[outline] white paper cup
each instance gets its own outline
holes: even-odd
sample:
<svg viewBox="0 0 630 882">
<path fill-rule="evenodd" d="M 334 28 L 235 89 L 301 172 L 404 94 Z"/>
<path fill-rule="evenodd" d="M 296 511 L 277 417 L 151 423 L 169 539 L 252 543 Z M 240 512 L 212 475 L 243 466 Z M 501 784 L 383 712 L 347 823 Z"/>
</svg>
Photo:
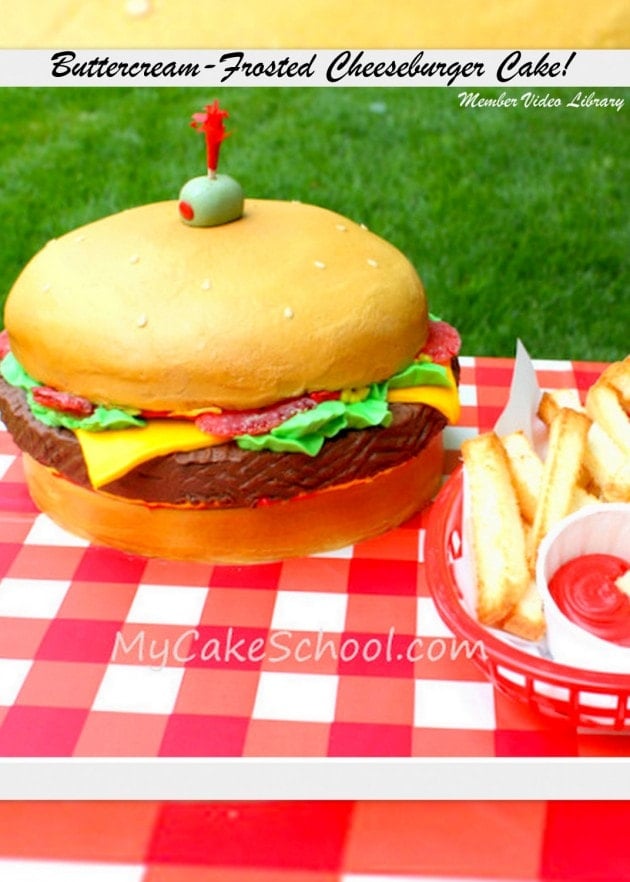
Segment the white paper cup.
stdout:
<svg viewBox="0 0 630 882">
<path fill-rule="evenodd" d="M 594 671 L 630 674 L 630 648 L 598 637 L 568 619 L 555 602 L 549 591 L 548 583 L 556 571 L 565 563 L 574 558 L 588 554 L 611 554 L 626 560 L 630 559 L 630 504 L 620 503 L 607 503 L 585 507 L 560 522 L 549 532 L 540 545 L 536 568 L 536 581 L 543 600 L 549 649 L 553 659 L 559 663 Z"/>
</svg>

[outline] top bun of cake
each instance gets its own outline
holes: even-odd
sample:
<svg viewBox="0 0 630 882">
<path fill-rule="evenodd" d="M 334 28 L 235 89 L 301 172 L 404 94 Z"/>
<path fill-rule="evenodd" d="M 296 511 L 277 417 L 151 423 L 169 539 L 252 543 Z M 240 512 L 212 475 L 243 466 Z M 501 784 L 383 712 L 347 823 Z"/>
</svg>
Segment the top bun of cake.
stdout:
<svg viewBox="0 0 630 882">
<path fill-rule="evenodd" d="M 120 0 L 111 3 L 103 0 L 12 0 L 5 0 L 0 45 L 9 48 L 73 48 L 185 49 L 217 47 L 224 49 L 250 47 L 277 49 L 356 47 L 430 49 L 504 49 L 511 46 L 578 49 L 587 48 L 628 48 L 630 35 L 627 0 L 609 0 L 605 3 L 578 0 L 568 3 L 557 0 L 513 0 L 499 5 L 491 0 L 451 0 L 443 6 L 429 0 L 400 0 L 394 3 L 363 0 L 358 16 L 356 0 L 313 0 L 303 6 L 289 0 L 234 0 L 229 4 L 215 4 L 222 14 L 207 15 L 208 4 L 193 0 Z"/>
<path fill-rule="evenodd" d="M 175 200 L 146 205 L 92 222 L 48 243 L 26 266 L 10 291 L 4 316 L 13 353 L 29 374 L 43 384 L 102 403 L 156 411 L 187 411 L 212 405 L 233 409 L 256 408 L 311 391 L 359 387 L 386 379 L 408 364 L 424 345 L 429 328 L 424 288 L 412 264 L 394 246 L 339 214 L 315 206 L 284 201 L 246 200 L 243 218 L 214 228 L 190 227 L 181 222 Z"/>
</svg>

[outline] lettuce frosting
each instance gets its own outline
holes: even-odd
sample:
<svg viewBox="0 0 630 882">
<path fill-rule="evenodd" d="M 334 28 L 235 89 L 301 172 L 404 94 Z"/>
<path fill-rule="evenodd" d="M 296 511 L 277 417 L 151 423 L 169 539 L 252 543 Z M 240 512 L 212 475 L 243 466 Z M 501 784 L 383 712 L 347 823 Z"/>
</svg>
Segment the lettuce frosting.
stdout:
<svg viewBox="0 0 630 882">
<path fill-rule="evenodd" d="M 316 457 L 326 440 L 345 430 L 391 425 L 392 415 L 387 399 L 388 390 L 418 386 L 436 386 L 449 387 L 452 383 L 445 367 L 422 356 L 384 382 L 374 383 L 355 394 L 342 394 L 339 399 L 326 400 L 309 410 L 294 415 L 265 434 L 236 436 L 234 440 L 241 449 L 256 451 L 295 452 Z M 55 410 L 39 403 L 34 399 L 32 390 L 40 384 L 29 375 L 10 351 L 0 363 L 0 373 L 9 384 L 24 390 L 29 408 L 35 417 L 48 426 L 91 431 L 102 431 L 142 426 L 147 421 L 138 416 L 138 410 L 97 405 L 89 416 L 81 417 Z"/>
<path fill-rule="evenodd" d="M 103 431 L 144 425 L 145 421 L 137 416 L 137 412 L 118 407 L 107 407 L 103 405 L 95 405 L 93 412 L 88 416 L 80 417 L 53 409 L 39 403 L 34 399 L 32 390 L 41 385 L 28 374 L 10 351 L 0 363 L 0 372 L 7 383 L 24 390 L 28 406 L 35 417 L 48 426 L 53 428 L 84 429 L 88 431 Z"/>
<path fill-rule="evenodd" d="M 449 387 L 451 384 L 445 366 L 429 361 L 424 361 L 420 359 L 411 364 L 400 372 L 392 376 L 387 383 L 389 389 L 432 385 L 436 386 Z"/>
<path fill-rule="evenodd" d="M 381 425 L 386 426 L 391 423 L 392 415 L 386 400 L 387 384 L 372 384 L 364 400 L 347 403 L 340 399 L 322 402 L 310 410 L 296 414 L 264 435 L 243 435 L 235 438 L 237 445 L 243 449 L 256 451 L 265 449 L 277 452 L 298 452 L 313 456 L 317 455 L 327 438 L 333 437 L 345 429 L 362 429 L 367 427 Z"/>
<path fill-rule="evenodd" d="M 323 402 L 311 410 L 297 414 L 266 434 L 254 436 L 248 435 L 239 436 L 234 439 L 238 446 L 247 450 L 270 450 L 276 452 L 297 452 L 312 456 L 318 455 L 327 437 L 331 438 L 346 429 L 360 429 L 379 426 L 389 426 L 393 417 L 387 401 L 388 389 L 427 385 L 449 387 L 451 383 L 446 368 L 422 357 L 382 383 L 370 385 L 366 398 L 346 403 L 343 399 Z"/>
</svg>

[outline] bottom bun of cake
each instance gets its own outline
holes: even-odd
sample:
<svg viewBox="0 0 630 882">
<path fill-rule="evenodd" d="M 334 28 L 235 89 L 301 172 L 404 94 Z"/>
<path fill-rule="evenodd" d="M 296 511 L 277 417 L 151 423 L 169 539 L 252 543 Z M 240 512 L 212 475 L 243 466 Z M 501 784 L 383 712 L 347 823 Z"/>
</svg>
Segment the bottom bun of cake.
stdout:
<svg viewBox="0 0 630 882">
<path fill-rule="evenodd" d="M 25 453 L 23 459 L 28 488 L 36 505 L 61 527 L 94 543 L 145 556 L 206 562 L 252 563 L 304 556 L 336 549 L 382 533 L 402 523 L 429 501 L 438 489 L 443 469 L 443 436 L 437 433 L 418 455 L 371 478 L 334 486 L 289 500 L 245 508 L 201 508 L 148 504 L 85 488 L 68 480 L 52 469 L 41 464 Z"/>
</svg>

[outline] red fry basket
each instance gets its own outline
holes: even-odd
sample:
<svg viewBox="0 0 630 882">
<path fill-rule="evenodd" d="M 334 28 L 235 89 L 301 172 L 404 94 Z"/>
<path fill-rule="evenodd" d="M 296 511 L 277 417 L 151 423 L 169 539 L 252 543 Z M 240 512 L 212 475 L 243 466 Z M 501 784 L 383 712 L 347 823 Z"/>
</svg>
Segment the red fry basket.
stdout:
<svg viewBox="0 0 630 882">
<path fill-rule="evenodd" d="M 471 656 L 490 681 L 502 692 L 529 705 L 542 713 L 567 720 L 576 726 L 592 727 L 618 732 L 630 732 L 630 674 L 609 674 L 574 668 L 521 651 L 496 637 L 469 615 L 462 603 L 462 593 L 456 581 L 453 564 L 462 554 L 463 470 L 461 463 L 443 487 L 433 504 L 427 530 L 425 549 L 425 560 L 428 583 L 440 615 L 456 637 L 482 646 L 484 651 L 476 652 Z"/>
</svg>

